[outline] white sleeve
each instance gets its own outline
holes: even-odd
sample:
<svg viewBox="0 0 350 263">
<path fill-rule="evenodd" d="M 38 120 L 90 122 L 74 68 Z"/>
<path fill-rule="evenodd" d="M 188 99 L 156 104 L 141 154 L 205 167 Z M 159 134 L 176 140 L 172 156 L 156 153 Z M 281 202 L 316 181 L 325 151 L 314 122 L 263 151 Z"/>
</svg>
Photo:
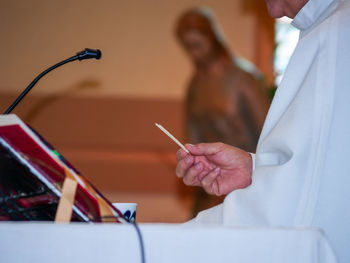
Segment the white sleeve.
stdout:
<svg viewBox="0 0 350 263">
<path fill-rule="evenodd" d="M 252 172 L 254 172 L 255 168 L 255 153 L 248 153 L 251 155 L 252 161 Z"/>
<path fill-rule="evenodd" d="M 191 219 L 191 220 L 184 223 L 184 224 L 188 225 L 205 224 L 222 224 L 223 214 L 223 205 L 222 203 L 220 204 L 205 210 L 201 211 L 197 214 L 195 218 Z"/>
</svg>

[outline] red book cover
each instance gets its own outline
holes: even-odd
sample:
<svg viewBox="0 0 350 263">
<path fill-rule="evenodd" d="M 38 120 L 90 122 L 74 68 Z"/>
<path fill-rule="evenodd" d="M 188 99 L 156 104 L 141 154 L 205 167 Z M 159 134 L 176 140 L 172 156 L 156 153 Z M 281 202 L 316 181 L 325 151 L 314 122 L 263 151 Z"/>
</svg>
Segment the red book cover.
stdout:
<svg viewBox="0 0 350 263">
<path fill-rule="evenodd" d="M 69 163 L 50 145 L 36 132 L 19 119 L 16 115 L 11 114 L 9 115 L 0 115 L 0 220 L 39 220 L 50 221 L 54 219 L 61 193 L 62 185 L 66 176 L 65 170 L 69 170 L 77 182 L 77 188 L 73 208 L 72 221 L 98 222 L 102 221 L 99 204 L 102 201 L 107 208 L 111 210 L 116 222 L 123 221 L 119 219 L 122 214 L 100 193 Z"/>
</svg>

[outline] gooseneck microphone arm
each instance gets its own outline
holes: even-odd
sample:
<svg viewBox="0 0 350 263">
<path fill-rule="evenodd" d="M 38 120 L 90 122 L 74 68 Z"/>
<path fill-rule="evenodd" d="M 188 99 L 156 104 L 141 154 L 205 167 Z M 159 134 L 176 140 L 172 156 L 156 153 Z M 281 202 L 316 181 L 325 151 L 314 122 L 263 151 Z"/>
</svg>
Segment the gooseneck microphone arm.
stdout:
<svg viewBox="0 0 350 263">
<path fill-rule="evenodd" d="M 61 66 L 67 63 L 77 60 L 81 60 L 93 58 L 98 59 L 102 58 L 101 57 L 101 51 L 99 50 L 95 50 L 86 48 L 86 49 L 82 51 L 77 53 L 77 55 L 73 56 L 54 65 L 44 71 L 35 78 L 27 87 L 17 98 L 9 107 L 4 113 L 5 114 L 9 114 L 17 105 L 27 94 L 40 79 L 45 75 L 56 68 Z"/>
</svg>

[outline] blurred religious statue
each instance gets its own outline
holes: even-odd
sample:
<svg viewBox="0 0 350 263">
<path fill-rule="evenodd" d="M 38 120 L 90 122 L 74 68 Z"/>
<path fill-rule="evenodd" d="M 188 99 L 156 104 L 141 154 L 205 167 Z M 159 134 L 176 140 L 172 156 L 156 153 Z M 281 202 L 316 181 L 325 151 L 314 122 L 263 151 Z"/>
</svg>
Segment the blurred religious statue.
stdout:
<svg viewBox="0 0 350 263">
<path fill-rule="evenodd" d="M 180 43 L 193 63 L 195 70 L 188 87 L 185 103 L 187 143 L 214 142 L 219 141 L 236 146 L 250 152 L 254 152 L 270 102 L 268 95 L 263 86 L 263 78 L 257 69 L 249 62 L 232 54 L 226 45 L 222 35 L 219 31 L 210 10 L 203 8 L 193 8 L 182 14 L 176 24 L 176 35 Z M 223 198 L 218 198 L 207 195 L 203 190 L 197 189 L 195 199 L 193 213 L 197 215 L 197 212 L 221 202 Z"/>
</svg>

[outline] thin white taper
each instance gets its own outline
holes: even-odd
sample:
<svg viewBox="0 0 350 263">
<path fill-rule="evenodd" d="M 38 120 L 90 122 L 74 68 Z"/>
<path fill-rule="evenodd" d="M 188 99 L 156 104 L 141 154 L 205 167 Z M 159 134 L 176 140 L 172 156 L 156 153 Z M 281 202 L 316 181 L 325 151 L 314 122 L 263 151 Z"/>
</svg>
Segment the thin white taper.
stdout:
<svg viewBox="0 0 350 263">
<path fill-rule="evenodd" d="M 189 153 L 189 152 L 181 142 L 180 142 L 169 132 L 161 125 L 157 123 L 154 124 L 169 137 L 177 144 L 185 151 L 188 153 Z"/>
</svg>

